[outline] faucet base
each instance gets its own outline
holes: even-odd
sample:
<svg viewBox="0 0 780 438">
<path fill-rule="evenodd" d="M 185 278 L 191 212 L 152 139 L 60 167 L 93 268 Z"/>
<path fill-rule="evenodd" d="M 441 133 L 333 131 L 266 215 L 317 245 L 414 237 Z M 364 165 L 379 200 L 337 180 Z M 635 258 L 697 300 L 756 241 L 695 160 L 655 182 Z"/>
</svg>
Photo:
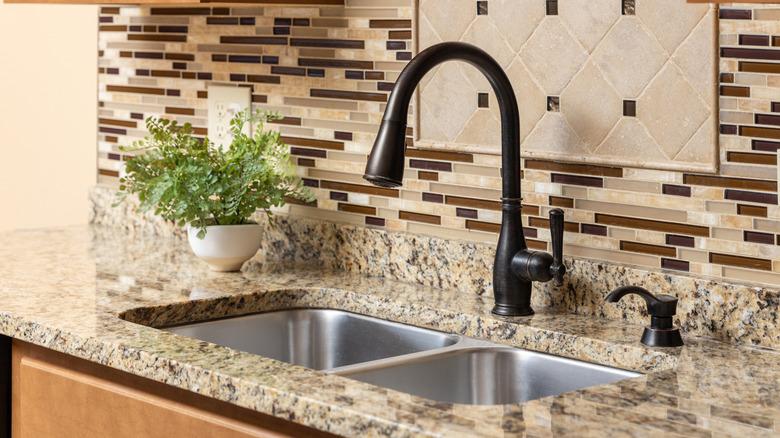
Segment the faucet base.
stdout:
<svg viewBox="0 0 780 438">
<path fill-rule="evenodd" d="M 492 310 L 492 313 L 497 315 L 504 316 L 530 316 L 534 314 L 532 307 L 518 308 L 518 307 L 496 304 Z"/>
</svg>

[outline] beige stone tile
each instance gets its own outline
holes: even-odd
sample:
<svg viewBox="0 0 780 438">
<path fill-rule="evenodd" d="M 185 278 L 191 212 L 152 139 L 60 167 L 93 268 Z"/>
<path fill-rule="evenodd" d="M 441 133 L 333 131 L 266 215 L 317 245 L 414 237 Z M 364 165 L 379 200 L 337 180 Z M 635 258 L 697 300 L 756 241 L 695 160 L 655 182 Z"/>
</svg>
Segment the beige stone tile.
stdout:
<svg viewBox="0 0 780 438">
<path fill-rule="evenodd" d="M 709 113 L 706 106 L 675 65 L 668 64 L 652 82 L 637 103 L 638 112 L 642 114 L 642 122 L 669 158 L 674 158 L 683 148 L 702 125 L 704 121 L 708 119 Z"/>
<path fill-rule="evenodd" d="M 520 53 L 526 66 L 542 87 L 547 95 L 559 95 L 587 59 L 587 54 L 585 50 L 569 32 L 557 16 L 547 16 L 522 49 Z M 555 58 L 549 55 L 555 53 Z"/>
<path fill-rule="evenodd" d="M 534 129 L 539 121 L 546 111 L 546 104 L 547 96 L 531 75 L 522 60 L 518 57 L 512 63 L 507 70 L 507 74 L 513 85 L 519 105 L 521 117 L 520 121 L 521 141 L 525 140 L 530 132 Z"/>
<path fill-rule="evenodd" d="M 561 96 L 561 111 L 568 123 L 590 150 L 596 149 L 621 117 L 623 108 L 622 100 L 604 78 L 601 72 L 594 64 L 589 62 L 574 78 Z"/>
<path fill-rule="evenodd" d="M 568 0 L 559 4 L 559 15 L 577 39 L 590 53 L 601 40 L 609 29 L 617 20 L 620 16 L 620 8 L 615 7 L 615 2 L 611 0 Z"/>
<path fill-rule="evenodd" d="M 637 17 L 631 16 L 623 16 L 609 32 L 602 42 L 595 50 L 593 54 L 595 62 L 604 73 L 608 81 L 613 85 L 623 98 L 637 98 L 645 87 L 656 74 L 667 59 L 668 55 L 656 38 L 646 31 Z"/>
<path fill-rule="evenodd" d="M 469 0 L 453 0 L 445 2 L 438 0 L 420 0 L 419 7 L 421 16 L 427 20 L 441 41 L 456 41 L 460 39 L 476 16 L 474 2 Z M 421 47 L 428 47 L 429 41 L 425 40 L 421 40 Z"/>
<path fill-rule="evenodd" d="M 545 6 L 544 2 L 533 0 L 491 0 L 489 4 L 489 16 L 510 45 L 517 52 L 527 40 L 546 14 Z"/>
<path fill-rule="evenodd" d="M 653 33 L 667 51 L 671 54 L 679 44 L 688 37 L 691 31 L 712 8 L 707 4 L 681 4 L 673 0 L 654 0 L 650 2 L 644 1 L 638 1 L 636 7 L 637 16 Z M 670 13 L 673 9 L 676 13 Z"/>
</svg>

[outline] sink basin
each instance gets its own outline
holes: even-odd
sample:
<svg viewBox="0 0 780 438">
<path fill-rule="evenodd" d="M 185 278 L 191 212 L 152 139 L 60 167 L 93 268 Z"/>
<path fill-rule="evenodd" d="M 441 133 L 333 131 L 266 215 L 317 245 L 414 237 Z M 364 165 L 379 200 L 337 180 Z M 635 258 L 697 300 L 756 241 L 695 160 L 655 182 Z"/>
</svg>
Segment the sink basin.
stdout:
<svg viewBox="0 0 780 438">
<path fill-rule="evenodd" d="M 270 312 L 172 327 L 165 329 L 177 334 L 210 342 L 243 351 L 318 370 L 324 370 L 444 347 L 455 344 L 460 338 L 456 336 L 355 314 L 343 311 L 323 309 L 297 309 Z"/>
<path fill-rule="evenodd" d="M 339 373 L 350 378 L 443 402 L 479 405 L 518 403 L 592 386 L 610 383 L 641 375 L 636 373 L 529 351 L 503 347 L 487 347 L 462 349 L 415 359 L 399 364 Z"/>
</svg>

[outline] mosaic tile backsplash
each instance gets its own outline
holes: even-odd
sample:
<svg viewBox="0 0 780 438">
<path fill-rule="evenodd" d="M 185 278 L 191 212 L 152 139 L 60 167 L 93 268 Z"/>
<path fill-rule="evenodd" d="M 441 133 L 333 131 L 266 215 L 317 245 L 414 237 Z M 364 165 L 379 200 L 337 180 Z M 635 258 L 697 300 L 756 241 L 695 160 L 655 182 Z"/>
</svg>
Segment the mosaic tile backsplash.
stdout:
<svg viewBox="0 0 780 438">
<path fill-rule="evenodd" d="M 418 5 L 410 0 L 290 0 L 288 5 L 221 5 L 188 7 L 102 7 L 100 16 L 99 169 L 101 183 L 115 184 L 124 156 L 117 147 L 144 136 L 143 119 L 149 116 L 165 116 L 194 124 L 199 135 L 206 135 L 208 86 L 215 84 L 251 87 L 254 106 L 281 111 L 286 117 L 277 125 L 293 152 L 302 177 L 318 196 L 311 205 L 290 204 L 288 213 L 331 221 L 464 240 L 495 243 L 499 226 L 500 160 L 486 139 L 483 152 L 458 150 L 456 145 L 431 148 L 414 144 L 415 132 L 410 128 L 406 178 L 401 190 L 368 186 L 360 177 L 389 92 L 401 69 L 416 51 Z M 695 63 L 719 53 L 719 137 L 717 173 L 671 170 L 550 160 L 527 156 L 524 161 L 524 219 L 530 247 L 547 248 L 549 239 L 547 212 L 557 206 L 567 213 L 566 253 L 575 256 L 765 284 L 780 284 L 780 209 L 777 204 L 777 151 L 780 147 L 780 7 L 745 4 L 719 7 L 720 48 L 698 50 L 678 63 Z M 439 11 L 450 21 L 474 21 L 480 15 L 501 9 L 502 0 L 485 0 Z M 659 0 L 626 0 L 613 3 L 621 17 L 616 22 L 639 20 L 644 2 L 663 4 L 668 9 L 702 6 Z M 621 101 L 621 120 L 641 120 L 643 109 L 641 94 L 625 94 L 618 97 L 638 96 L 635 104 Z M 544 8 L 545 16 L 565 13 L 563 1 L 523 0 L 528 8 Z M 545 111 L 565 113 L 567 100 L 565 94 L 547 96 Z M 668 54 L 679 35 L 653 36 Z M 582 17 L 603 20 L 602 12 L 588 10 L 588 2 L 565 3 L 582 5 Z M 472 102 L 490 107 L 491 97 L 479 89 Z M 673 86 L 661 98 L 675 95 Z M 593 37 L 581 43 L 598 45 Z M 691 87 L 702 85 L 688 77 Z M 423 101 L 419 114 L 427 112 Z"/>
<path fill-rule="evenodd" d="M 515 86 L 521 113 L 521 137 L 524 156 L 636 167 L 714 172 L 717 163 L 716 8 L 707 4 L 685 4 L 675 0 L 643 0 L 626 9 L 622 0 L 566 0 L 559 3 L 534 0 L 492 0 L 471 14 L 459 13 L 473 8 L 474 0 L 420 0 L 418 27 L 420 50 L 445 41 L 461 41 L 475 44 L 490 53 L 505 70 Z M 418 143 L 478 152 L 499 151 L 500 129 L 498 105 L 487 81 L 474 67 L 464 63 L 447 63 L 431 73 L 420 89 Z"/>
</svg>

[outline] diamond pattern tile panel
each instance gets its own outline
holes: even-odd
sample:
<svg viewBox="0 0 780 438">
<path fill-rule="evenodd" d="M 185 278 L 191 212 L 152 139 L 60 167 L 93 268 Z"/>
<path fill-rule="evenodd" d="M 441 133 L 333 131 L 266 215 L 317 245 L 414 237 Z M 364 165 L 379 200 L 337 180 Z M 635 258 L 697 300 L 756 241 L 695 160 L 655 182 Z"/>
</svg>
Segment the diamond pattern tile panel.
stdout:
<svg viewBox="0 0 780 438">
<path fill-rule="evenodd" d="M 521 134 L 524 156 L 648 168 L 711 172 L 717 170 L 717 135 L 716 51 L 717 9 L 707 4 L 688 4 L 675 0 L 636 0 L 635 10 L 622 14 L 623 0 L 571 0 L 558 2 L 557 14 L 546 15 L 546 0 L 489 0 L 488 15 L 478 15 L 473 1 L 420 0 L 418 25 L 420 50 L 442 41 L 457 40 L 476 44 L 494 56 L 507 71 L 520 102 Z M 499 153 L 500 142 L 497 108 L 487 82 L 470 65 L 439 69 L 420 84 L 417 145 Z M 478 108 L 477 93 L 490 93 L 491 108 Z M 623 102 L 636 101 L 636 115 L 624 115 Z M 548 110 L 547 98 L 560 103 L 553 113 Z"/>
</svg>

